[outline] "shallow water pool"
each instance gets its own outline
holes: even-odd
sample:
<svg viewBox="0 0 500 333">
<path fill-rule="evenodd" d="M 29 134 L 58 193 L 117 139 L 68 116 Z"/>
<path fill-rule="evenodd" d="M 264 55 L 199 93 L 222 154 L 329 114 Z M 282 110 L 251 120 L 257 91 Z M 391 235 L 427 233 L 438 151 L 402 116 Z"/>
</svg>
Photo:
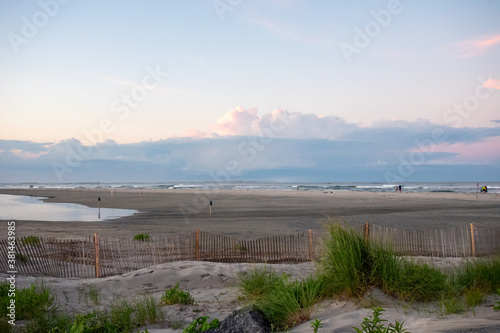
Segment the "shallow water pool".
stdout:
<svg viewBox="0 0 500 333">
<path fill-rule="evenodd" d="M 132 215 L 138 211 L 134 210 L 105 208 L 100 208 L 100 217 L 98 208 L 93 208 L 78 204 L 70 203 L 51 203 L 43 202 L 44 197 L 38 197 L 15 195 L 10 195 L 0 194 L 0 220 L 24 220 L 47 221 L 75 221 L 88 222 L 109 220 Z"/>
</svg>

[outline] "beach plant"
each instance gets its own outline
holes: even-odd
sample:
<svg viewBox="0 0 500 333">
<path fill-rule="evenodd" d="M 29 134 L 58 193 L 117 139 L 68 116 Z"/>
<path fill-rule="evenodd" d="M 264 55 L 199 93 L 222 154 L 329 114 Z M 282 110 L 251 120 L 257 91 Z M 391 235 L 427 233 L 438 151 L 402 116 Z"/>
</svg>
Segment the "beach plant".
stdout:
<svg viewBox="0 0 500 333">
<path fill-rule="evenodd" d="M 138 326 L 143 326 L 149 323 L 153 323 L 160 322 L 165 320 L 165 315 L 163 311 L 159 306 L 158 303 L 153 296 L 149 295 L 150 296 L 144 296 L 140 298 L 134 300 L 135 314 L 136 321 Z"/>
<path fill-rule="evenodd" d="M 459 266 L 451 276 L 451 286 L 461 292 L 465 292 L 465 290 L 472 289 L 480 290 L 485 294 L 494 294 L 499 287 L 500 289 L 500 257 L 496 257 L 491 259 L 481 259 L 469 260 L 463 265 Z"/>
<path fill-rule="evenodd" d="M 184 291 L 179 289 L 179 283 L 177 283 L 175 287 L 166 290 L 164 294 L 162 296 L 160 302 L 161 305 L 171 305 L 176 304 L 191 305 L 194 303 L 194 299 L 188 291 Z"/>
<path fill-rule="evenodd" d="M 40 240 L 38 236 L 31 235 L 29 236 L 28 236 L 23 239 L 22 240 L 22 245 L 24 246 L 29 245 L 39 247 L 40 245 Z"/>
<path fill-rule="evenodd" d="M 303 280 L 288 281 L 288 279 L 284 278 L 283 284 L 269 293 L 269 294 L 262 298 L 257 300 L 256 305 L 259 310 L 263 312 L 267 319 L 277 328 L 282 329 L 294 326 L 310 319 L 315 304 L 323 299 L 323 281 L 311 276 Z"/>
<path fill-rule="evenodd" d="M 151 239 L 150 235 L 146 233 L 145 234 L 141 233 L 142 234 L 138 234 L 134 236 L 133 240 L 138 241 L 150 241 Z"/>
<path fill-rule="evenodd" d="M 195 333 L 202 332 L 206 331 L 210 329 L 214 329 L 218 328 L 220 323 L 218 319 L 213 319 L 212 321 L 208 322 L 209 317 L 207 316 L 203 316 L 195 319 L 181 332 L 184 333 Z"/>
<path fill-rule="evenodd" d="M 375 278 L 371 269 L 371 261 L 370 250 L 367 242 L 356 232 L 352 229 L 343 226 L 338 223 L 331 223 L 326 225 L 327 233 L 323 246 L 323 255 L 320 261 L 321 274 L 325 284 L 326 291 L 330 296 L 342 294 L 348 297 L 359 297 L 364 294 L 373 283 Z"/>
<path fill-rule="evenodd" d="M 467 306 L 472 307 L 474 307 L 479 304 L 483 302 L 485 295 L 483 291 L 481 289 L 472 287 L 474 288 L 466 289 L 465 292 L 465 298 Z"/>
<path fill-rule="evenodd" d="M 282 287 L 287 277 L 286 275 L 281 276 L 264 264 L 263 266 L 255 266 L 247 273 L 240 273 L 238 287 L 242 295 L 248 300 L 257 300 L 269 295 L 274 290 L 280 287 Z"/>
<path fill-rule="evenodd" d="M 500 301 L 497 301 L 496 305 L 494 307 L 495 310 L 500 310 Z M 497 290 L 497 295 L 499 295 L 500 297 L 500 288 L 498 289 Z"/>
<path fill-rule="evenodd" d="M 84 285 L 82 286 L 77 288 L 79 295 L 79 303 L 82 297 L 87 305 L 91 302 L 95 305 L 100 305 L 99 292 L 96 286 L 92 285 Z"/>
<path fill-rule="evenodd" d="M 381 313 L 386 310 L 380 308 L 373 308 L 373 312 L 371 316 L 365 317 L 362 323 L 360 328 L 353 327 L 357 333 L 400 333 L 409 332 L 405 329 L 403 327 L 404 322 L 401 322 L 396 320 L 394 324 L 390 324 L 387 326 L 383 323 L 387 321 L 387 320 L 381 318 Z"/>
<path fill-rule="evenodd" d="M 323 327 L 323 325 L 322 321 L 317 318 L 315 318 L 315 320 L 311 322 L 311 327 L 313 328 L 313 332 L 316 333 L 320 330 L 319 329 Z"/>
<path fill-rule="evenodd" d="M 15 256 L 16 262 L 21 263 L 27 263 L 29 260 L 30 259 L 26 256 L 20 253 L 16 253 Z"/>
<path fill-rule="evenodd" d="M 323 255 L 320 261 L 320 275 L 324 281 L 327 295 L 343 295 L 349 297 L 360 297 L 370 288 L 378 286 L 385 292 L 401 300 L 417 300 L 426 301 L 439 298 L 441 290 L 445 289 L 448 277 L 440 271 L 427 265 L 419 265 L 396 255 L 389 244 L 383 244 L 372 241 L 367 241 L 353 229 L 334 222 L 327 225 L 328 232 L 324 242 L 324 248 Z"/>
</svg>

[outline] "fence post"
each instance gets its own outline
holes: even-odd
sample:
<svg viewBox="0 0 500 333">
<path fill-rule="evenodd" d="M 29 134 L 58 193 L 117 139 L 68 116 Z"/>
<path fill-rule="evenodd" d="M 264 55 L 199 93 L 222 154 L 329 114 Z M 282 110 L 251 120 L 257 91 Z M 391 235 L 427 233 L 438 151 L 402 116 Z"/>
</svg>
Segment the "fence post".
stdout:
<svg viewBox="0 0 500 333">
<path fill-rule="evenodd" d="M 100 252 L 99 241 L 99 237 L 98 233 L 95 233 L 94 235 L 94 239 L 95 257 L 95 277 L 98 278 L 100 277 Z"/>
<path fill-rule="evenodd" d="M 472 257 L 475 257 L 476 253 L 475 244 L 474 230 L 473 223 L 470 223 L 471 235 L 471 243 Z"/>
<path fill-rule="evenodd" d="M 196 245 L 195 251 L 196 255 L 195 256 L 195 260 L 198 261 L 200 260 L 199 245 L 200 247 L 199 240 L 199 229 L 196 229 L 196 243 L 195 247 Z"/>
<path fill-rule="evenodd" d="M 369 226 L 369 222 L 366 222 L 365 225 L 364 235 L 365 241 L 366 243 L 369 239 L 370 230 Z"/>
<path fill-rule="evenodd" d="M 313 247 L 312 230 L 310 229 L 308 230 L 309 236 L 309 251 L 310 261 L 314 261 L 314 254 Z"/>
</svg>

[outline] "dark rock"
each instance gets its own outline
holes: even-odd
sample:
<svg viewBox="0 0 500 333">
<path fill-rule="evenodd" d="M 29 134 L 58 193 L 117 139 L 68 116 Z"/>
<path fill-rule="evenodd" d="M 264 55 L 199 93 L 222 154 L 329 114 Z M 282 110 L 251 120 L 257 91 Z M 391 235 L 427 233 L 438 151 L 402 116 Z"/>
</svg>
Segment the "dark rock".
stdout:
<svg viewBox="0 0 500 333">
<path fill-rule="evenodd" d="M 234 311 L 232 314 L 222 321 L 221 321 L 218 329 L 213 329 L 205 331 L 207 333 L 271 333 L 271 324 L 264 316 L 260 311 L 253 309 L 245 309 L 243 310 Z"/>
</svg>

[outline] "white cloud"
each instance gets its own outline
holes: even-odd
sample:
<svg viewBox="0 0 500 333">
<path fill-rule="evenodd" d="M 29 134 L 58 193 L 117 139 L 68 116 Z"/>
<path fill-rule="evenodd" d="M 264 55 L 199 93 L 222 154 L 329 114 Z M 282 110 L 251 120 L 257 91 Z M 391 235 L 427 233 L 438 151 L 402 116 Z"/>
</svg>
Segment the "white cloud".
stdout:
<svg viewBox="0 0 500 333">
<path fill-rule="evenodd" d="M 482 174 L 484 178 L 498 178 L 500 159 L 496 152 L 486 148 L 482 156 L 481 145 L 500 139 L 500 127 L 486 128 L 457 128 L 435 125 L 427 121 L 383 121 L 363 127 L 332 116 L 323 117 L 284 110 L 278 110 L 259 116 L 256 109 L 247 110 L 240 107 L 227 113 L 205 131 L 196 130 L 198 136 L 124 144 L 109 140 L 90 147 L 75 139 L 70 139 L 55 143 L 42 143 L 0 140 L 0 182 L 36 180 L 41 181 L 149 181 L 204 180 L 289 179 L 328 181 L 384 181 L 384 172 L 396 173 L 400 164 L 415 161 L 413 176 L 432 181 L 439 177 L 466 181 L 469 174 Z M 470 159 L 461 147 L 470 147 L 471 143 L 476 145 L 474 160 L 479 161 L 488 160 L 487 165 L 469 163 Z M 470 167 L 479 168 L 472 173 Z M 23 154 L 34 158 L 25 159 Z M 54 165 L 60 166 L 57 172 Z"/>
</svg>

